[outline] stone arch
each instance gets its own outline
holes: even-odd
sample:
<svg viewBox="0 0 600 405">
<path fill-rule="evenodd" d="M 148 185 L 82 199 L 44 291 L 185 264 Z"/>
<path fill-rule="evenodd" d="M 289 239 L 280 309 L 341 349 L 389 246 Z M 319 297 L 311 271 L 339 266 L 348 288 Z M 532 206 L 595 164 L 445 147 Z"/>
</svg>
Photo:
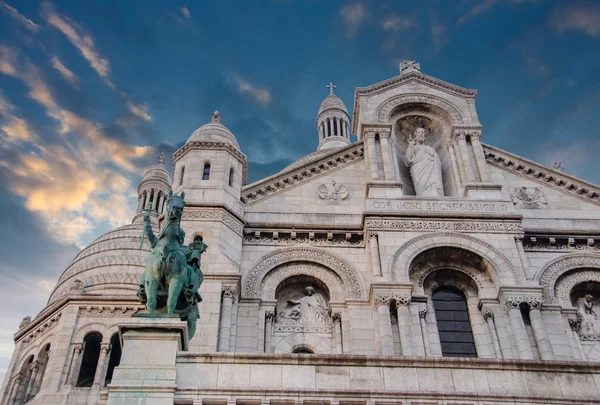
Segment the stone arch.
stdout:
<svg viewBox="0 0 600 405">
<path fill-rule="evenodd" d="M 559 277 L 567 272 L 578 268 L 595 269 L 600 270 L 600 255 L 588 253 L 575 253 L 573 254 L 565 255 L 550 261 L 537 273 L 535 277 L 543 288 L 542 296 L 545 303 L 554 304 L 562 304 L 556 294 L 555 289 Z M 571 307 L 570 301 L 567 306 Z"/>
<path fill-rule="evenodd" d="M 574 287 L 579 284 L 587 282 L 595 282 L 600 283 L 600 269 L 593 270 L 580 270 L 574 269 L 574 271 L 569 274 L 564 273 L 558 277 L 554 287 L 553 295 L 557 302 L 564 307 L 571 307 L 572 305 L 570 294 Z"/>
<path fill-rule="evenodd" d="M 285 280 L 293 276 L 304 275 L 313 277 L 323 282 L 328 288 L 330 295 L 330 300 L 342 302 L 348 298 L 347 290 L 342 279 L 333 271 L 327 267 L 315 263 L 307 262 L 290 262 L 276 267 L 267 273 L 264 277 L 259 288 L 259 297 L 265 300 L 276 301 L 276 291 L 278 286 Z"/>
<path fill-rule="evenodd" d="M 107 325 L 97 322 L 92 322 L 83 325 L 76 330 L 73 334 L 72 343 L 82 343 L 85 336 L 91 333 L 99 333 L 102 337 L 102 342 L 105 342 L 106 337 L 110 338 L 111 334 L 109 327 Z"/>
<path fill-rule="evenodd" d="M 349 299 L 364 299 L 366 295 L 364 281 L 359 273 L 350 263 L 336 255 L 325 250 L 311 247 L 295 247 L 293 248 L 279 249 L 260 258 L 250 270 L 242 276 L 242 289 L 243 297 L 248 298 L 259 298 L 261 286 L 266 275 L 276 267 L 289 262 L 310 262 L 319 264 L 333 271 L 343 282 L 344 288 Z"/>
<path fill-rule="evenodd" d="M 379 123 L 388 123 L 392 112 L 399 106 L 410 103 L 419 104 L 427 104 L 440 113 L 440 115 L 445 116 L 451 125 L 459 125 L 464 123 L 462 115 L 459 109 L 451 103 L 436 96 L 421 94 L 405 94 L 392 97 L 383 102 L 377 109 L 375 114 Z"/>
<path fill-rule="evenodd" d="M 292 353 L 292 351 L 298 348 L 307 348 L 313 351 L 314 354 L 329 354 L 333 353 L 333 349 L 330 340 L 314 334 L 307 334 L 300 332 L 295 332 L 289 334 L 278 342 L 274 349 L 274 353 Z"/>
<path fill-rule="evenodd" d="M 487 260 L 489 264 L 490 272 L 489 276 L 496 286 L 505 285 L 519 285 L 523 282 L 522 277 L 509 259 L 496 248 L 483 240 L 468 235 L 451 232 L 441 232 L 437 233 L 425 234 L 410 240 L 403 245 L 395 252 L 390 261 L 389 270 L 391 281 L 400 281 L 402 278 L 409 279 L 410 271 L 410 267 L 414 259 L 421 253 L 429 249 L 437 247 L 456 247 L 469 251 L 478 255 Z"/>
</svg>

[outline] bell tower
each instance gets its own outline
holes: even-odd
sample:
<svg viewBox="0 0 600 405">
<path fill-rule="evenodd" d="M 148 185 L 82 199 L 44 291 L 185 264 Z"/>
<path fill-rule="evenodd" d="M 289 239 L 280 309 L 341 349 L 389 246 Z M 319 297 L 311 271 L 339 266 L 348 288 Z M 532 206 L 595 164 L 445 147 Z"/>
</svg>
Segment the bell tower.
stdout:
<svg viewBox="0 0 600 405">
<path fill-rule="evenodd" d="M 350 118 L 346 107 L 342 100 L 333 92 L 336 86 L 331 83 L 326 87 L 330 90 L 330 93 L 322 102 L 317 115 L 316 123 L 319 134 L 319 144 L 316 150 L 339 148 L 347 146 L 351 144 L 350 137 Z"/>
</svg>

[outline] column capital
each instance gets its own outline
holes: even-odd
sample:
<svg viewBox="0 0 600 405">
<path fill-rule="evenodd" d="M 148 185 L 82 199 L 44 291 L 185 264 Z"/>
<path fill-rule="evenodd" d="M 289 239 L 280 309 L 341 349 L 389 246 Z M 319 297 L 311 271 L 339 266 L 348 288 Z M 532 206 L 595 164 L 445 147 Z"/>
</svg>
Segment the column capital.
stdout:
<svg viewBox="0 0 600 405">
<path fill-rule="evenodd" d="M 542 303 L 543 302 L 541 296 L 531 295 L 508 295 L 504 297 L 504 303 L 507 310 L 518 308 L 519 309 L 523 303 L 527 304 L 529 309 L 541 309 Z"/>
<path fill-rule="evenodd" d="M 393 295 L 393 297 L 395 305 L 396 308 L 400 306 L 406 306 L 410 305 L 411 301 L 412 298 L 410 294 L 404 293 L 398 293 Z"/>
<path fill-rule="evenodd" d="M 425 319 L 428 311 L 427 312 L 427 308 L 423 308 L 419 309 L 419 318 L 424 319 Z"/>
<path fill-rule="evenodd" d="M 222 288 L 223 298 L 228 298 L 235 299 L 235 297 L 237 294 L 237 286 L 233 286 L 225 285 Z"/>
<path fill-rule="evenodd" d="M 381 138 L 390 138 L 391 134 L 391 129 L 387 128 L 383 128 L 378 131 Z"/>
<path fill-rule="evenodd" d="M 378 233 L 376 232 L 370 232 L 368 233 L 368 237 L 369 239 L 373 238 L 377 239 L 378 237 Z"/>
<path fill-rule="evenodd" d="M 111 345 L 108 343 L 102 343 L 101 346 L 101 353 L 107 354 L 109 353 L 111 349 Z"/>
<path fill-rule="evenodd" d="M 363 138 L 366 139 L 375 138 L 377 131 L 374 129 L 365 129 L 363 133 Z"/>
<path fill-rule="evenodd" d="M 337 312 L 333 314 L 332 317 L 334 323 L 341 323 L 341 313 Z"/>
<path fill-rule="evenodd" d="M 273 322 L 275 314 L 274 311 L 265 311 L 265 319 L 267 323 L 269 323 Z"/>
<path fill-rule="evenodd" d="M 388 293 L 375 293 L 374 296 L 374 301 L 377 307 L 382 306 L 389 306 L 393 298 L 392 294 Z"/>
<path fill-rule="evenodd" d="M 568 321 L 572 331 L 578 333 L 579 331 L 581 321 L 577 318 L 573 319 L 574 318 L 569 318 Z"/>
<path fill-rule="evenodd" d="M 83 348 L 83 344 L 81 343 L 75 343 L 73 346 L 74 353 L 76 354 L 80 354 L 82 352 Z"/>
<path fill-rule="evenodd" d="M 494 319 L 494 314 L 491 310 L 487 309 L 484 309 L 482 312 L 483 318 L 486 323 L 489 319 Z"/>
</svg>

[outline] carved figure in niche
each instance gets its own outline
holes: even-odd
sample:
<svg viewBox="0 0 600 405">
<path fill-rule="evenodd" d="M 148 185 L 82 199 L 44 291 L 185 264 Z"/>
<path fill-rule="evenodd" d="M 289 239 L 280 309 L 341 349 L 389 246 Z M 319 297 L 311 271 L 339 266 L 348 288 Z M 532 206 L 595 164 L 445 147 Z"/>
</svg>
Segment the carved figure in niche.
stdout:
<svg viewBox="0 0 600 405">
<path fill-rule="evenodd" d="M 585 296 L 577 300 L 577 317 L 580 322 L 579 331 L 580 338 L 584 340 L 600 340 L 600 319 L 596 311 L 593 296 L 587 293 Z"/>
<path fill-rule="evenodd" d="M 323 323 L 329 321 L 329 309 L 325 298 L 311 286 L 307 286 L 304 290 L 304 297 L 297 300 L 288 300 L 287 302 L 288 308 L 282 313 L 281 318 L 284 320 L 290 320 L 304 324 L 311 323 Z"/>
<path fill-rule="evenodd" d="M 441 162 L 434 148 L 425 144 L 426 132 L 425 128 L 419 127 L 414 131 L 414 136 L 410 136 L 407 150 L 405 156 L 405 163 L 409 168 L 415 191 L 417 196 L 436 197 L 444 196 L 441 166 Z"/>
<path fill-rule="evenodd" d="M 336 184 L 335 180 L 331 180 L 331 185 L 322 184 L 317 187 L 318 197 L 323 200 L 336 201 L 343 200 L 347 198 L 349 193 L 347 186 L 343 185 Z"/>
<path fill-rule="evenodd" d="M 544 206 L 548 205 L 542 190 L 540 188 L 536 187 L 532 189 L 525 187 L 518 188 L 514 188 L 511 193 L 511 197 L 514 204 L 516 208 L 534 209 L 546 207 Z"/>
</svg>

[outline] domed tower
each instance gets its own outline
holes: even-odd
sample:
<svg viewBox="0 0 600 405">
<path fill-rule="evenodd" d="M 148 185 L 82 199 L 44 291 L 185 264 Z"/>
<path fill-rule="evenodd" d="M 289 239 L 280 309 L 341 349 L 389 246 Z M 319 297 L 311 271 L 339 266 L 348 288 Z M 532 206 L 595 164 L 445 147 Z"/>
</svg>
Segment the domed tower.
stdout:
<svg viewBox="0 0 600 405">
<path fill-rule="evenodd" d="M 143 223 L 143 218 L 146 212 L 150 214 L 152 222 L 156 224 L 157 217 L 162 214 L 165 208 L 169 190 L 171 189 L 172 181 L 172 177 L 164 166 L 165 155 L 161 152 L 157 164 L 146 172 L 138 187 L 138 203 L 135 218 L 134 216 L 133 223 Z"/>
<path fill-rule="evenodd" d="M 317 150 L 346 147 L 351 144 L 350 137 L 350 119 L 347 108 L 341 99 L 334 94 L 335 86 L 331 83 L 326 87 L 330 89 L 330 93 L 322 102 L 319 109 L 316 121 L 320 141 Z"/>
</svg>

